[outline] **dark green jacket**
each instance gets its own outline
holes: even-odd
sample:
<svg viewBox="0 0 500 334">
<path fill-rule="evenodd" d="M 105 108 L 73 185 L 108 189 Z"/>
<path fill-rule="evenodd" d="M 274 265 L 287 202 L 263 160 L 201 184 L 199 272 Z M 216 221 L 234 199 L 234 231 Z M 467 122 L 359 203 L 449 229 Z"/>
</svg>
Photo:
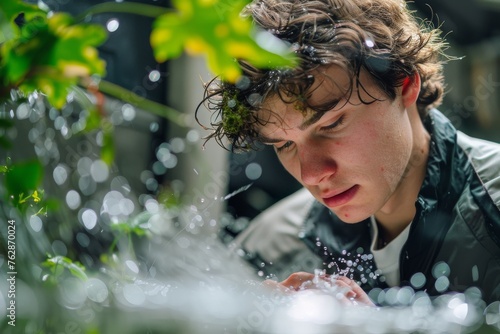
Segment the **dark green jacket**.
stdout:
<svg viewBox="0 0 500 334">
<path fill-rule="evenodd" d="M 408 239 L 404 245 L 400 257 L 400 275 L 401 285 L 410 285 L 416 290 L 424 290 L 432 296 L 450 291 L 462 292 L 471 287 L 480 288 L 484 301 L 500 300 L 500 145 L 469 137 L 455 129 L 444 115 L 433 109 L 425 125 L 432 136 L 426 176 L 415 205 L 417 212 L 411 226 Z M 369 219 L 357 224 L 345 224 L 317 201 L 310 210 L 304 226 L 303 239 L 310 248 L 323 259 L 325 265 L 333 271 L 340 271 L 362 283 L 364 290 L 387 287 L 380 276 L 369 252 L 371 240 Z"/>
</svg>

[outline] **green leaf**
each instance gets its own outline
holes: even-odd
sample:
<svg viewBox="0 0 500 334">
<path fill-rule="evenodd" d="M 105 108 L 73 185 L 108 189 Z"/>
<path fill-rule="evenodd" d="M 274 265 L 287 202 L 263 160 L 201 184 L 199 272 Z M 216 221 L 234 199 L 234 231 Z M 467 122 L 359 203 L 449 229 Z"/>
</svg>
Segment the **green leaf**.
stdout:
<svg viewBox="0 0 500 334">
<path fill-rule="evenodd" d="M 66 257 L 62 256 L 54 256 L 56 257 L 51 257 L 41 264 L 50 269 L 55 276 L 61 275 L 65 268 L 74 276 L 83 280 L 87 280 L 88 278 L 85 272 L 85 267 L 78 262 L 74 262 L 70 259 Z"/>
<path fill-rule="evenodd" d="M 101 149 L 100 155 L 102 160 L 109 166 L 114 162 L 115 156 L 115 148 L 114 143 L 113 132 L 108 130 L 103 132 L 103 145 Z"/>
<path fill-rule="evenodd" d="M 206 55 L 209 68 L 224 79 L 233 82 L 239 78 L 241 70 L 234 59 L 244 59 L 257 66 L 266 67 L 289 67 L 295 65 L 296 59 L 284 44 L 276 38 L 275 47 L 272 51 L 265 49 L 258 44 L 253 37 L 257 33 L 248 18 L 242 18 L 239 14 L 248 1 L 238 0 L 231 2 L 220 0 L 174 0 L 173 4 L 177 9 L 177 13 L 167 13 L 162 15 L 155 20 L 151 37 L 151 43 L 156 59 L 161 62 L 179 56 L 183 50 L 192 55 Z M 257 32 L 262 35 L 266 32 Z M 272 37 L 270 33 L 268 37 Z"/>
<path fill-rule="evenodd" d="M 48 101 L 56 108 L 62 108 L 66 103 L 67 95 L 78 82 L 78 78 L 72 77 L 66 77 L 52 67 L 46 66 L 44 67 L 38 67 L 38 71 L 36 75 L 26 79 L 23 83 L 19 85 L 18 89 L 27 95 L 35 91 L 42 91 L 46 96 Z"/>
<path fill-rule="evenodd" d="M 6 87 L 16 87 L 26 95 L 36 91 L 44 93 L 51 104 L 57 108 L 61 108 L 66 102 L 66 97 L 70 89 L 75 86 L 82 77 L 88 77 L 92 75 L 105 76 L 105 62 L 99 56 L 96 47 L 105 41 L 107 35 L 103 27 L 93 24 L 75 24 L 73 19 L 69 14 L 57 13 L 49 17 L 43 17 L 37 16 L 24 24 L 19 35 L 0 46 L 0 74 Z"/>
<path fill-rule="evenodd" d="M 38 161 L 29 161 L 27 162 L 13 164 L 5 174 L 5 183 L 9 196 L 14 196 L 14 200 L 17 202 L 20 198 L 22 194 L 30 194 L 34 192 L 41 183 L 43 175 L 43 169 L 41 163 Z"/>
<path fill-rule="evenodd" d="M 149 230 L 147 226 L 147 222 L 151 216 L 150 212 L 144 211 L 131 219 L 125 222 L 117 223 L 111 225 L 111 229 L 114 231 L 125 235 L 134 234 L 138 236 L 144 236 Z"/>
<path fill-rule="evenodd" d="M 35 16 L 47 14 L 35 5 L 25 3 L 21 0 L 3 0 L 0 5 L 0 10 L 7 19 L 9 21 L 13 21 L 20 13 L 24 13 L 27 19 L 29 19 Z"/>
</svg>

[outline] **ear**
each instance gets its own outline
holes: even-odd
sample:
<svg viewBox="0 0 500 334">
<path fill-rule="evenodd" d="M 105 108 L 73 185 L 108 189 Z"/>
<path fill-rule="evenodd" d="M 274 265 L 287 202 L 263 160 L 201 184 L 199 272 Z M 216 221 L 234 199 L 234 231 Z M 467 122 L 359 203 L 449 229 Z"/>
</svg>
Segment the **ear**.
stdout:
<svg viewBox="0 0 500 334">
<path fill-rule="evenodd" d="M 420 91 L 421 84 L 420 77 L 419 73 L 415 71 L 412 75 L 405 78 L 403 82 L 402 89 L 402 97 L 404 105 L 406 108 L 413 104 L 417 101 Z"/>
</svg>

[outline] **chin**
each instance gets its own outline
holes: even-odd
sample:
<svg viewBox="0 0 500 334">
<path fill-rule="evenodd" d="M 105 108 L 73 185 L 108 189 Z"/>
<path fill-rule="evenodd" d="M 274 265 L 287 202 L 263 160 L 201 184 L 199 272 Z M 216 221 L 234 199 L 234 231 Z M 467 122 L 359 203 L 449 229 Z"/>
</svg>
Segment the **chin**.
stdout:
<svg viewBox="0 0 500 334">
<path fill-rule="evenodd" d="M 331 210 L 337 217 L 345 223 L 350 224 L 356 224 L 361 222 L 365 220 L 371 216 L 371 214 L 364 214 L 359 212 L 359 210 L 348 209 L 346 208 L 342 208 L 338 210 Z"/>
</svg>

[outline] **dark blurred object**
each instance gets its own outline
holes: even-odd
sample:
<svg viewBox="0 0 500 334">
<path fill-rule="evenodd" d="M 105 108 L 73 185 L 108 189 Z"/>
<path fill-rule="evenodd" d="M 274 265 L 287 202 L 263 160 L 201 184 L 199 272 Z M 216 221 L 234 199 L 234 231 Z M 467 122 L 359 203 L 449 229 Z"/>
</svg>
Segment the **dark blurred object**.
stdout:
<svg viewBox="0 0 500 334">
<path fill-rule="evenodd" d="M 497 8 L 500 9 L 500 1 L 484 0 L 449 0 L 445 1 L 441 0 L 418 1 L 408 1 L 409 7 L 418 11 L 421 17 L 431 20 L 436 27 L 440 27 L 444 34 L 448 34 L 447 38 L 451 43 L 463 45 L 480 42 L 482 40 L 490 38 L 499 34 L 500 28 L 499 12 L 491 9 L 491 3 L 497 2 Z"/>
</svg>

